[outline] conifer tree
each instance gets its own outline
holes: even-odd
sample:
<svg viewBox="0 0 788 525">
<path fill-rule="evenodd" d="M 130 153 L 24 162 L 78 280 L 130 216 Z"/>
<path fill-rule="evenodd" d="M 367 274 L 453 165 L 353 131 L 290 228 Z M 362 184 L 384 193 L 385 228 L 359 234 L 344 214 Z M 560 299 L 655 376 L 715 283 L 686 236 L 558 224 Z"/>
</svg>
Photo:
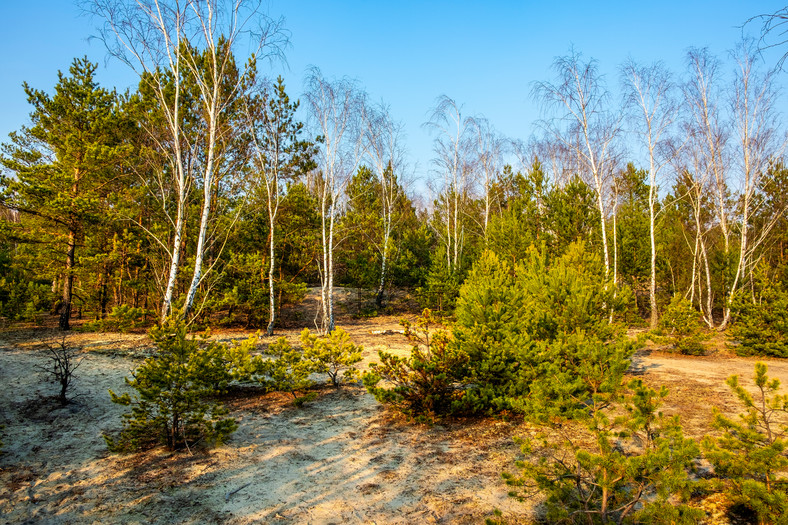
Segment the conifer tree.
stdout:
<svg viewBox="0 0 788 525">
<path fill-rule="evenodd" d="M 32 108 L 31 125 L 11 134 L 11 143 L 4 146 L 0 162 L 14 177 L 3 177 L 3 205 L 34 219 L 25 223 L 28 240 L 38 242 L 44 239 L 53 245 L 62 258 L 62 294 L 59 306 L 60 328 L 68 331 L 72 306 L 77 247 L 83 243 L 86 231 L 106 213 L 103 205 L 115 182 L 122 176 L 121 164 L 130 147 L 123 144 L 124 121 L 117 93 L 99 87 L 94 77 L 97 66 L 85 58 L 74 60 L 67 76 L 59 72 L 54 96 L 24 84 L 24 89 Z"/>
</svg>

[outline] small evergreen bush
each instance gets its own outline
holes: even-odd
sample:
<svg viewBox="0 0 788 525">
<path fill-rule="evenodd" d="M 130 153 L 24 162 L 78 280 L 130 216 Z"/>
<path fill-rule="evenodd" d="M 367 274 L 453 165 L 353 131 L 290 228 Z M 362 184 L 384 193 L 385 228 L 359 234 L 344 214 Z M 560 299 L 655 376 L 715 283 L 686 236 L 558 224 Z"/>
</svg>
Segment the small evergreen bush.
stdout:
<svg viewBox="0 0 788 525">
<path fill-rule="evenodd" d="M 319 337 L 311 334 L 307 328 L 302 331 L 300 338 L 304 352 L 304 358 L 312 363 L 312 368 L 314 372 L 327 374 L 332 385 L 338 388 L 342 381 L 350 381 L 359 377 L 359 372 L 355 365 L 361 361 L 363 348 L 355 345 L 351 342 L 348 334 L 342 328 L 337 328 L 325 337 Z"/>
<path fill-rule="evenodd" d="M 751 509 L 757 516 L 759 523 L 786 523 L 788 516 L 788 426 L 788 395 L 779 393 L 780 381 L 767 377 L 767 365 L 756 362 L 754 380 L 756 391 L 755 397 L 739 383 L 738 375 L 729 377 L 727 383 L 746 410 L 736 420 L 730 419 L 715 409 L 713 426 L 722 433 L 719 437 L 707 437 L 701 442 L 704 454 L 714 468 L 714 479 L 710 482 L 711 488 L 725 493 L 733 503 Z"/>
<path fill-rule="evenodd" d="M 300 348 L 295 348 L 283 337 L 279 337 L 277 341 L 269 346 L 267 353 L 273 359 L 267 359 L 257 356 L 253 361 L 252 367 L 257 380 L 271 390 L 290 393 L 298 406 L 304 402 L 299 400 L 298 392 L 311 388 L 314 384 L 309 377 L 314 370 L 314 366 L 312 362 L 304 357 L 304 351 Z"/>
<path fill-rule="evenodd" d="M 126 333 L 134 329 L 140 328 L 146 325 L 149 320 L 154 319 L 151 312 L 141 308 L 124 305 L 114 307 L 106 319 L 100 319 L 85 324 L 83 329 L 87 331 L 107 332 L 114 331 Z"/>
<path fill-rule="evenodd" d="M 698 455 L 698 447 L 693 440 L 684 438 L 678 418 L 668 418 L 658 411 L 667 390 L 656 391 L 635 380 L 629 383 L 627 392 L 592 396 L 582 414 L 575 412 L 573 421 L 553 416 L 551 425 L 536 438 L 520 440 L 524 459 L 518 462 L 519 474 L 504 473 L 504 479 L 512 489 L 510 496 L 522 500 L 540 492 L 545 495 L 546 522 L 553 523 L 604 524 L 642 523 L 695 524 L 705 513 L 685 505 L 693 485 L 690 478 Z"/>
<path fill-rule="evenodd" d="M 626 341 L 621 325 L 610 321 L 611 313 L 616 316 L 627 302 L 626 290 L 616 291 L 612 283 L 606 281 L 600 257 L 587 251 L 583 243 L 574 243 L 559 257 L 549 261 L 546 249 L 529 248 L 523 262 L 515 264 L 506 262 L 492 252 L 482 254 L 461 290 L 456 312 L 457 321 L 453 329 L 455 350 L 469 356 L 462 380 L 467 386 L 463 401 L 467 410 L 474 412 L 498 412 L 511 408 L 526 410 L 523 399 L 542 399 L 546 404 L 559 403 L 567 410 L 618 379 L 627 367 L 636 343 Z M 591 377 L 604 371 L 608 376 L 591 381 Z"/>
<path fill-rule="evenodd" d="M 461 276 L 458 269 L 451 270 L 443 257 L 437 256 L 433 259 L 423 287 L 418 287 L 416 291 L 420 303 L 423 308 L 432 310 L 433 316 L 437 314 L 444 315 L 449 314 L 454 310 L 461 283 Z"/>
<path fill-rule="evenodd" d="M 450 343 L 450 335 L 444 330 L 430 331 L 435 322 L 430 309 L 425 309 L 414 325 L 404 320 L 400 323 L 405 327 L 405 335 L 413 343 L 410 357 L 399 357 L 384 351 L 379 351 L 380 363 L 372 363 L 368 372 L 364 373 L 362 379 L 365 386 L 377 401 L 392 406 L 417 421 L 430 422 L 451 411 L 452 405 L 464 395 L 463 385 L 458 380 L 467 361 L 467 356 Z M 387 385 L 379 386 L 383 379 Z"/>
<path fill-rule="evenodd" d="M 680 353 L 687 355 L 705 355 L 705 348 L 703 344 L 704 337 L 700 315 L 690 302 L 680 295 L 675 295 L 665 310 L 660 320 L 660 327 L 667 333 L 669 340 Z"/>
<path fill-rule="evenodd" d="M 739 341 L 735 351 L 740 355 L 749 356 L 753 355 L 778 357 L 783 358 L 788 357 L 788 291 L 777 282 L 762 278 L 759 282 L 759 292 L 754 301 L 751 297 L 744 294 L 738 294 L 733 304 L 734 318 L 730 331 L 731 336 Z"/>
<path fill-rule="evenodd" d="M 118 436 L 104 435 L 110 450 L 119 452 L 136 450 L 162 444 L 173 450 L 191 447 L 199 443 L 220 444 L 237 428 L 235 421 L 227 417 L 227 412 L 213 397 L 223 392 L 234 377 L 232 362 L 234 354 L 248 353 L 248 343 L 241 345 L 242 349 L 230 352 L 226 345 L 187 336 L 187 326 L 181 321 L 169 321 L 162 326 L 151 329 L 150 336 L 159 348 L 157 354 L 149 358 L 125 382 L 137 392 L 134 396 L 128 394 L 118 395 L 110 390 L 112 402 L 131 407 L 131 412 L 123 415 L 123 427 Z"/>
</svg>

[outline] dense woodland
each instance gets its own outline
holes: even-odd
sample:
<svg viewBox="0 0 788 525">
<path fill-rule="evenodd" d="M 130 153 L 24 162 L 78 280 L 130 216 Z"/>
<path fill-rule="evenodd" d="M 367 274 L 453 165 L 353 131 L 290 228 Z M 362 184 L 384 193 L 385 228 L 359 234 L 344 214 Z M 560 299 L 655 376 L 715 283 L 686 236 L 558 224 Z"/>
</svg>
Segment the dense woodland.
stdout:
<svg viewBox="0 0 788 525">
<path fill-rule="evenodd" d="M 185 28 L 211 13 L 184 10 L 182 24 L 151 35 L 122 18 L 154 16 L 143 11 L 123 14 L 98 1 L 94 11 L 105 19 L 104 33 L 111 52 L 140 72 L 139 87 L 123 94 L 95 83 L 96 64 L 79 57 L 51 90 L 24 85 L 31 108 L 31 123 L 12 135 L 3 147 L 2 316 L 30 320 L 42 314 L 59 313 L 61 329 L 68 329 L 72 318 L 133 317 L 143 323 L 176 315 L 205 324 L 243 325 L 273 332 L 280 307 L 301 300 L 307 286 L 322 285 L 321 330 L 333 329 L 332 291 L 335 284 L 375 290 L 378 311 L 394 289 L 410 289 L 426 305 L 450 311 L 462 283 L 485 250 L 515 264 L 534 247 L 552 259 L 580 240 L 603 259 L 604 277 L 628 299 L 626 322 L 655 325 L 672 297 L 683 296 L 698 310 L 708 328 L 727 328 L 738 297 L 757 303 L 766 287 L 786 287 L 786 171 L 783 160 L 786 133 L 777 107 L 781 74 L 760 60 L 755 42 L 741 42 L 724 60 L 703 49 L 688 50 L 685 71 L 670 72 L 661 64 L 624 63 L 619 80 L 601 77 L 595 61 L 574 50 L 554 62 L 553 78 L 530 86 L 545 115 L 535 135 L 522 141 L 500 136 L 484 117 L 466 116 L 459 101 L 440 96 L 426 125 L 435 135 L 432 179 L 414 183 L 406 163 L 401 124 L 354 81 L 324 78 L 318 69 L 310 70 L 301 100 L 292 99 L 281 79 L 268 79 L 257 67 L 259 57 L 282 53 L 281 27 L 263 16 L 256 56 L 235 56 L 241 30 L 213 22 L 187 41 Z M 412 200 L 427 185 L 429 198 Z"/>
<path fill-rule="evenodd" d="M 0 238 L 0 316 L 34 322 L 55 313 L 63 331 L 81 318 L 80 329 L 113 330 L 147 327 L 162 353 L 139 367 L 130 383 L 143 398 L 111 394 L 114 403 L 137 405 L 120 435 L 106 437 L 111 450 L 132 449 L 153 438 L 175 449 L 204 435 L 220 443 L 237 425 L 206 400 L 232 383 L 259 382 L 303 401 L 311 373 L 326 373 L 335 385 L 359 375 L 360 351 L 335 324 L 334 291 L 340 285 L 369 291 L 360 313 L 371 316 L 392 310 L 396 293 L 407 292 L 425 312 L 404 330 L 414 344 L 410 358 L 382 352 L 361 378 L 376 399 L 421 422 L 450 416 L 518 414 L 555 431 L 578 423 L 597 449 L 588 453 L 570 440 L 526 444 L 522 475 L 506 477 L 513 487 L 535 486 L 547 495 L 548 520 L 600 522 L 694 522 L 698 510 L 675 503 L 688 497 L 700 446 L 682 435 L 680 423 L 657 410 L 666 393 L 623 378 L 639 341 L 625 336 L 626 327 L 648 327 L 653 341 L 663 337 L 683 353 L 700 354 L 711 331 L 724 331 L 739 354 L 788 357 L 788 166 L 785 161 L 786 131 L 778 108 L 783 72 L 760 58 L 757 41 L 738 42 L 727 57 L 715 57 L 706 49 L 689 49 L 683 71 L 670 71 L 662 64 L 623 63 L 618 79 L 601 76 L 596 61 L 574 50 L 555 60 L 551 78 L 530 85 L 543 114 L 534 136 L 502 137 L 485 117 L 466 114 L 462 102 L 440 95 L 425 125 L 435 137 L 432 178 L 415 182 L 407 162 L 402 124 L 355 80 L 327 78 L 312 68 L 303 86 L 285 86 L 282 78 L 268 79 L 262 65 L 283 53 L 285 34 L 278 23 L 243 4 L 96 1 L 90 4 L 110 53 L 139 73 L 139 86 L 123 93 L 96 84 L 96 63 L 78 57 L 53 88 L 24 86 L 31 108 L 30 123 L 9 137 L 2 149 L 2 232 Z M 788 411 L 764 366 L 755 370 L 761 406 L 733 379 L 729 383 L 751 417 L 740 424 L 717 414 L 713 425 L 730 438 L 700 443 L 720 479 L 702 490 L 723 490 L 745 502 L 765 524 L 786 506 L 784 440 L 771 432 L 772 414 Z M 321 300 L 313 322 L 322 339 L 306 331 L 297 350 L 283 339 L 269 345 L 266 358 L 251 354 L 254 342 L 234 347 L 187 338 L 187 328 L 240 326 L 275 334 L 285 308 L 303 301 L 309 287 L 319 287 Z M 155 408 L 172 367 L 183 367 L 187 393 L 180 408 Z M 573 461 L 555 460 L 557 443 L 573 454 Z"/>
</svg>

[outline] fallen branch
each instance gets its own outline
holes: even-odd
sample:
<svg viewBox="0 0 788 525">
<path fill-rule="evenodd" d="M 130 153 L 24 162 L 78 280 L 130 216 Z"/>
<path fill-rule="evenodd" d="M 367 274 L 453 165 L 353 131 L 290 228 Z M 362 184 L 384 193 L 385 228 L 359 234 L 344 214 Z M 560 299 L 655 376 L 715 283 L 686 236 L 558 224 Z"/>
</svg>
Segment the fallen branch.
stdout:
<svg viewBox="0 0 788 525">
<path fill-rule="evenodd" d="M 232 491 L 228 492 L 225 497 L 225 502 L 229 502 L 230 497 L 232 496 L 241 490 L 245 488 L 250 485 L 251 485 L 251 482 L 249 482 Z"/>
</svg>

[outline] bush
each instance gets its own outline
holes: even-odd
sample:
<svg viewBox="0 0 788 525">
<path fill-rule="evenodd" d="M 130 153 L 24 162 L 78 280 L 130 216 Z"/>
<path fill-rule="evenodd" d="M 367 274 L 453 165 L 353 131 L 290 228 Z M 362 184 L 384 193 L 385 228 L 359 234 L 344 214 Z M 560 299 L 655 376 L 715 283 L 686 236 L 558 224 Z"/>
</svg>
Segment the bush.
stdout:
<svg viewBox="0 0 788 525">
<path fill-rule="evenodd" d="M 460 272 L 456 269 L 452 272 L 445 259 L 438 255 L 433 258 L 430 268 L 425 280 L 425 285 L 416 289 L 419 302 L 423 308 L 430 309 L 442 315 L 449 314 L 454 310 L 461 282 Z"/>
<path fill-rule="evenodd" d="M 691 305 L 690 301 L 679 295 L 675 295 L 665 310 L 660 321 L 660 327 L 667 332 L 671 343 L 681 353 L 687 355 L 705 355 L 705 349 L 702 342 L 705 338 L 702 329 L 702 325 L 699 312 Z"/>
<path fill-rule="evenodd" d="M 149 321 L 155 319 L 151 312 L 141 308 L 124 305 L 114 307 L 106 319 L 101 319 L 84 324 L 84 330 L 102 332 L 115 331 L 123 333 L 145 326 Z"/>
<path fill-rule="evenodd" d="M 303 391 L 313 386 L 313 382 L 308 378 L 314 369 L 313 363 L 305 358 L 303 350 L 299 348 L 293 348 L 285 337 L 280 337 L 276 342 L 270 345 L 267 353 L 274 359 L 264 359 L 258 355 L 253 361 L 253 369 L 257 380 L 271 390 L 291 393 L 298 406 L 304 402 L 299 400 L 298 391 Z"/>
<path fill-rule="evenodd" d="M 553 342 L 541 342 L 533 347 L 528 360 L 535 364 L 520 374 L 521 390 L 528 389 L 528 395 L 510 399 L 511 407 L 524 414 L 533 421 L 544 423 L 556 418 L 583 418 L 590 405 L 603 407 L 617 396 L 625 373 L 628 368 L 637 343 L 623 339 L 606 342 L 593 335 L 581 332 L 576 334 L 569 334 Z"/>
<path fill-rule="evenodd" d="M 699 312 L 694 308 L 690 301 L 679 295 L 675 295 L 667 306 L 659 322 L 659 328 L 667 334 L 668 342 L 683 355 L 705 355 L 705 349 L 702 342 L 705 338 Z"/>
<path fill-rule="evenodd" d="M 67 345 L 64 337 L 62 341 L 55 345 L 46 345 L 45 358 L 46 364 L 36 366 L 44 375 L 45 379 L 50 382 L 56 383 L 60 387 L 58 398 L 59 402 L 63 406 L 67 405 L 69 401 L 67 395 L 68 390 L 74 378 L 74 374 L 84 358 L 78 358 L 78 354 L 83 349 Z"/>
<path fill-rule="evenodd" d="M 466 355 L 468 360 L 466 369 L 456 371 L 469 386 L 465 397 L 466 409 L 472 412 L 493 412 L 508 408 L 507 398 L 524 393 L 514 389 L 521 369 L 523 353 L 533 345 L 526 331 L 525 319 L 528 315 L 525 292 L 515 281 L 513 268 L 492 252 L 486 250 L 477 261 L 461 289 L 455 313 L 457 320 L 452 330 L 454 351 Z"/>
<path fill-rule="evenodd" d="M 41 317 L 47 314 L 52 302 L 51 284 L 46 284 L 30 280 L 18 271 L 12 271 L 5 276 L 0 278 L 0 315 L 14 320 L 31 321 L 38 324 Z"/>
<path fill-rule="evenodd" d="M 340 386 L 341 382 L 353 380 L 359 376 L 359 371 L 354 365 L 362 360 L 363 347 L 357 346 L 351 342 L 348 334 L 342 328 L 338 328 L 323 338 L 312 335 L 308 329 L 303 330 L 300 337 L 304 352 L 304 358 L 312 363 L 312 368 L 314 372 L 327 374 L 331 383 L 336 387 Z"/>
<path fill-rule="evenodd" d="M 430 328 L 435 322 L 430 309 L 425 309 L 414 325 L 404 320 L 400 323 L 405 327 L 405 335 L 413 343 L 410 357 L 399 357 L 384 351 L 379 351 L 380 363 L 372 363 L 369 371 L 364 374 L 362 378 L 364 385 L 377 401 L 391 406 L 418 421 L 430 422 L 451 411 L 453 406 L 464 394 L 463 385 L 457 380 L 467 361 L 467 356 L 450 343 L 449 334 L 443 330 L 438 330 L 431 333 Z M 383 379 L 391 386 L 378 386 Z"/>
<path fill-rule="evenodd" d="M 538 438 L 521 440 L 524 460 L 518 462 L 519 475 L 504 473 L 504 479 L 513 489 L 509 495 L 521 500 L 540 491 L 546 496 L 546 520 L 550 523 L 666 523 L 696 524 L 704 513 L 680 503 L 688 498 L 692 485 L 690 478 L 699 451 L 695 442 L 684 438 L 678 419 L 665 417 L 658 410 L 667 392 L 664 387 L 658 392 L 635 380 L 628 384 L 628 392 L 622 396 L 594 396 L 583 414 L 576 413 L 574 422 L 553 418 L 552 432 L 543 432 Z"/>
<path fill-rule="evenodd" d="M 788 293 L 784 287 L 775 282 L 763 278 L 759 280 L 760 291 L 755 301 L 743 294 L 739 294 L 733 303 L 734 317 L 730 332 L 733 337 L 739 340 L 739 344 L 736 348 L 736 352 L 740 355 L 749 356 L 754 355 L 779 357 L 784 358 L 788 356 Z"/>
<path fill-rule="evenodd" d="M 738 376 L 728 378 L 727 383 L 746 410 L 735 421 L 715 409 L 713 426 L 723 434 L 717 438 L 707 437 L 701 442 L 705 456 L 714 467 L 715 478 L 711 483 L 712 488 L 723 491 L 735 505 L 740 505 L 750 509 L 757 515 L 759 523 L 785 523 L 788 506 L 788 442 L 788 395 L 778 393 L 780 386 L 779 380 L 767 378 L 767 365 L 756 362 L 754 382 L 757 389 L 755 397 L 739 383 Z"/>
<path fill-rule="evenodd" d="M 123 415 L 124 421 L 123 428 L 117 437 L 104 436 L 111 451 L 129 451 L 164 443 L 171 450 L 187 448 L 201 442 L 208 444 L 221 444 L 237 427 L 235 420 L 226 417 L 227 411 L 211 398 L 223 392 L 230 381 L 240 374 L 233 363 L 247 364 L 238 355 L 248 354 L 248 342 L 231 351 L 226 345 L 188 337 L 186 325 L 181 321 L 168 321 L 163 327 L 151 329 L 150 335 L 158 347 L 157 355 L 147 359 L 125 382 L 137 391 L 133 398 L 127 393 L 119 396 L 110 390 L 112 402 L 132 407 L 131 412 Z"/>
<path fill-rule="evenodd" d="M 610 312 L 618 313 L 626 302 L 627 292 L 616 293 L 612 284 L 605 281 L 603 268 L 599 257 L 586 251 L 582 243 L 571 244 L 564 254 L 549 262 L 545 250 L 529 249 L 527 258 L 520 264 L 509 264 L 490 252 L 485 252 L 477 262 L 461 290 L 456 312 L 457 321 L 453 330 L 455 350 L 469 356 L 463 381 L 468 385 L 464 400 L 467 409 L 476 412 L 496 412 L 510 408 L 526 409 L 523 400 L 528 398 L 532 404 L 538 397 L 548 404 L 559 399 L 566 410 L 622 376 L 635 346 L 624 338 L 621 325 L 610 322 Z M 591 377 L 602 373 L 609 374 L 606 378 Z"/>
</svg>

